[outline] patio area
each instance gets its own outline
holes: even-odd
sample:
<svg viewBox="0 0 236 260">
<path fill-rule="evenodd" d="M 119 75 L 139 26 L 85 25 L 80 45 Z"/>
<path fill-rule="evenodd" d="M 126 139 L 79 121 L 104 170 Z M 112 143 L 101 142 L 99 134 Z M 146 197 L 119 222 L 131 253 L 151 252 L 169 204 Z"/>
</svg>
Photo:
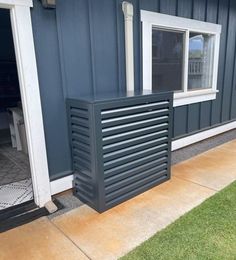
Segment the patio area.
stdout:
<svg viewBox="0 0 236 260">
<path fill-rule="evenodd" d="M 206 199 L 210 197 L 231 183 L 236 180 L 236 140 L 234 140 L 173 166 L 171 180 L 144 193 L 102 214 L 100 214 L 85 205 L 61 215 L 50 219 L 45 217 L 31 223 L 9 231 L 0 234 L 0 242 L 1 246 L 0 255 L 0 259 L 87 259 L 116 259 L 124 255 L 137 246 L 193 208 L 200 204 Z"/>
</svg>

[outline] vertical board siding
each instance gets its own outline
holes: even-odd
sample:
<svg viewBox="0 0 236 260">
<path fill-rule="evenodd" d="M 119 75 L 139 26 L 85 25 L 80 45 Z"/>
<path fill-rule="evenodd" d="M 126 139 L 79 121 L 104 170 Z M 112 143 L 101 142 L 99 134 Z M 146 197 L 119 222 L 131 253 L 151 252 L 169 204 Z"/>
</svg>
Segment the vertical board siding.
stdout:
<svg viewBox="0 0 236 260">
<path fill-rule="evenodd" d="M 222 109 L 221 120 L 224 121 L 230 120 L 231 103 L 232 85 L 234 61 L 236 32 L 236 1 L 234 0 L 230 0 L 229 16 L 228 25 L 227 45 L 226 58 L 225 73 L 223 85 L 224 86 L 223 91 L 223 96 Z"/>
<path fill-rule="evenodd" d="M 206 6 L 207 0 L 194 0 L 193 3 L 193 13 L 192 11 L 193 15 L 192 18 L 198 20 L 204 21 L 206 16 Z"/>
<path fill-rule="evenodd" d="M 230 118 L 231 120 L 236 118 L 236 52 L 235 50 L 234 65 L 234 72 L 233 76 L 232 89 L 231 104 L 231 113 Z"/>
<path fill-rule="evenodd" d="M 74 96 L 75 98 L 82 94 L 93 94 L 93 87 L 92 64 L 90 45 L 91 40 L 89 36 L 89 26 L 88 5 L 86 0 L 81 0 L 75 1 L 69 0 L 67 1 L 58 1 L 56 12 L 58 19 L 57 27 L 58 29 L 58 38 L 61 39 L 61 62 L 64 66 L 64 71 L 62 71 L 62 76 L 64 72 L 65 81 L 64 84 L 67 90 L 68 96 Z M 78 47 L 84 51 L 78 51 Z M 79 11 L 81 15 L 77 15 Z"/>
<path fill-rule="evenodd" d="M 207 0 L 207 7 L 206 20 L 207 22 L 216 23 L 218 22 L 218 14 L 219 0 L 216 4 L 215 0 Z M 214 100 L 210 102 L 211 105 L 210 110 L 210 114 L 209 125 L 213 125 L 213 119 L 214 107 L 215 109 L 214 102 L 217 100 Z M 218 95 L 217 99 L 220 98 Z"/>
<path fill-rule="evenodd" d="M 219 0 L 218 6 L 217 23 L 221 24 L 222 28 L 220 46 L 219 62 L 218 73 L 217 90 L 218 88 L 219 92 L 217 95 L 217 99 L 213 101 L 212 106 L 212 125 L 218 124 L 221 123 L 221 116 L 222 104 L 223 94 L 222 96 L 223 89 L 223 85 L 225 72 L 226 56 L 227 47 L 228 23 L 229 1 L 230 0 Z"/>
<path fill-rule="evenodd" d="M 159 12 L 160 8 L 159 10 L 160 4 L 158 0 L 149 0 L 151 1 L 144 0 L 140 0 L 140 9 L 143 10 L 151 11 L 155 12 Z"/>
<path fill-rule="evenodd" d="M 118 60 L 117 68 L 118 78 L 119 90 L 121 91 L 125 91 L 125 47 L 124 32 L 123 19 L 123 14 L 121 6 L 122 6 L 122 0 L 118 0 L 120 1 L 116 1 L 116 27 L 117 38 L 116 36 L 117 42 L 116 41 L 117 49 L 117 62 Z"/>
<path fill-rule="evenodd" d="M 187 131 L 188 133 L 195 132 L 200 129 L 200 113 L 199 104 L 195 103 L 196 104 L 189 105 L 188 108 L 188 116 L 186 120 L 187 120 Z"/>
<path fill-rule="evenodd" d="M 42 100 L 50 171 L 51 176 L 57 176 L 59 172 L 70 170 L 70 150 L 67 135 L 67 124 L 65 110 L 65 99 L 69 97 L 74 98 L 104 92 L 111 92 L 125 90 L 126 75 L 125 66 L 125 53 L 124 20 L 122 9 L 122 0 L 58 0 L 56 10 L 43 9 L 39 1 L 34 0 L 34 7 L 32 11 L 33 24 Z M 178 138 L 223 123 L 236 119 L 236 27 L 236 0 L 130 0 L 134 7 L 134 48 L 135 70 L 135 89 L 142 89 L 142 29 L 140 19 L 140 10 L 145 10 L 221 24 L 222 28 L 219 63 L 218 84 L 218 92 L 216 100 L 199 103 L 174 108 L 173 127 L 173 138 Z M 60 120 L 54 116 L 60 114 Z"/>
<path fill-rule="evenodd" d="M 177 16 L 188 18 L 191 18 L 192 16 L 192 1 L 180 0 L 178 0 L 177 5 Z"/>
<path fill-rule="evenodd" d="M 35 1 L 32 11 L 32 24 L 34 29 L 33 34 L 34 38 L 39 80 L 44 125 L 49 171 L 51 176 L 55 174 L 67 171 L 71 166 L 71 157 L 69 152 L 69 144 L 66 111 L 64 99 L 64 94 L 62 86 L 59 53 L 59 49 L 56 26 L 56 19 L 55 12 L 43 9 L 39 1 Z"/>
<path fill-rule="evenodd" d="M 174 116 L 173 114 L 174 119 L 173 136 L 173 137 L 178 136 L 180 136 L 184 134 L 182 133 L 186 133 L 187 126 L 187 122 L 186 118 L 188 117 L 188 109 L 187 111 L 186 106 L 180 106 L 182 107 L 175 108 L 174 111 Z"/>
<path fill-rule="evenodd" d="M 118 79 L 117 68 L 118 64 L 116 50 L 117 46 L 116 21 L 116 16 L 114 15 L 116 10 L 116 1 L 105 0 L 97 1 L 89 0 L 91 7 L 90 23 L 92 24 L 93 43 L 92 44 L 94 58 L 95 78 L 96 83 L 95 87 L 95 93 L 106 92 L 113 92 L 119 89 L 118 83 Z"/>
<path fill-rule="evenodd" d="M 160 12 L 164 14 L 172 15 L 176 15 L 176 5 L 177 1 L 176 3 L 177 0 L 160 0 Z"/>
</svg>

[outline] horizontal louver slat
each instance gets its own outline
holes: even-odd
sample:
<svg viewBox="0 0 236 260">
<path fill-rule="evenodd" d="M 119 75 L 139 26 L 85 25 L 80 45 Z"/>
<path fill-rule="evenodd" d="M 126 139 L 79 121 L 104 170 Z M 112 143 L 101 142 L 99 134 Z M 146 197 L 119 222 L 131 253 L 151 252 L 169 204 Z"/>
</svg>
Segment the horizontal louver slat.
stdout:
<svg viewBox="0 0 236 260">
<path fill-rule="evenodd" d="M 143 158 L 150 155 L 155 155 L 156 152 L 159 151 L 160 147 L 154 147 L 156 146 L 149 148 L 141 151 L 124 156 L 114 160 L 110 161 L 104 163 L 104 169 L 105 171 L 121 165 L 123 165 L 127 163 L 132 162 L 135 160 Z"/>
<path fill-rule="evenodd" d="M 133 175 L 122 180 L 113 184 L 113 185 L 106 186 L 105 189 L 106 194 L 108 194 L 119 189 L 124 187 L 130 184 L 135 183 L 140 180 L 147 177 L 157 173 L 158 172 L 162 171 L 166 169 L 167 169 L 167 163 L 163 163 L 163 164 L 157 166 L 149 169 L 145 171 L 140 172 L 135 175 Z"/>
<path fill-rule="evenodd" d="M 74 124 L 72 124 L 71 128 L 73 132 L 78 133 L 80 133 L 88 137 L 89 137 L 89 129 L 86 127 L 81 126 Z"/>
<path fill-rule="evenodd" d="M 82 142 L 84 144 L 90 145 L 90 141 L 88 136 L 84 136 L 83 134 L 77 133 L 76 133 L 72 131 L 72 139 L 77 140 L 75 141 Z"/>
<path fill-rule="evenodd" d="M 124 124 L 116 126 L 107 127 L 103 127 L 102 132 L 104 135 L 105 136 L 107 132 L 108 134 L 115 134 L 124 133 L 128 131 L 140 129 L 145 127 L 157 125 L 162 124 L 168 124 L 168 116 L 164 116 L 162 117 L 147 119 L 145 119 L 140 121 Z M 110 133 L 108 133 L 109 131 Z"/>
<path fill-rule="evenodd" d="M 156 124 L 146 127 L 141 127 L 137 129 L 129 131 L 122 132 L 105 129 L 107 130 L 104 132 L 103 133 L 103 138 L 105 138 L 111 136 L 115 136 L 117 135 L 125 137 L 126 136 L 130 138 L 141 135 L 147 133 L 151 133 L 156 131 L 160 131 L 164 129 L 168 129 L 168 124 L 166 123 L 162 123 L 164 124 Z"/>
<path fill-rule="evenodd" d="M 88 120 L 84 119 L 85 118 L 80 118 L 75 116 L 71 116 L 71 123 L 74 124 L 84 127 L 89 128 L 89 125 Z"/>
<path fill-rule="evenodd" d="M 112 176 L 131 169 L 134 167 L 136 167 L 148 162 L 156 160 L 160 160 L 160 162 L 163 162 L 163 160 L 165 161 L 167 157 L 167 150 L 165 150 L 158 153 L 149 155 L 141 158 L 136 159 L 132 161 L 118 166 L 104 171 L 105 178 Z M 159 150 L 161 150 L 160 148 Z"/>
<path fill-rule="evenodd" d="M 88 111 L 84 109 L 72 108 L 71 109 L 71 116 L 77 117 L 79 118 L 83 118 L 87 120 L 88 120 Z"/>
<path fill-rule="evenodd" d="M 104 119 L 121 116 L 133 114 L 145 111 L 156 110 L 158 109 L 169 108 L 169 103 L 168 101 L 164 101 L 162 102 L 156 102 L 144 104 L 137 105 L 119 108 L 115 109 L 105 110 L 101 111 L 102 119 Z"/>
<path fill-rule="evenodd" d="M 120 150 L 118 149 L 123 149 L 129 147 L 135 146 L 136 145 L 154 140 L 156 140 L 156 145 L 162 144 L 164 139 L 165 137 L 166 139 L 166 134 L 160 133 L 157 134 L 157 135 L 153 137 L 152 135 L 150 136 L 148 136 L 136 138 L 133 140 L 127 140 L 115 143 L 110 144 L 103 147 L 103 153 L 105 154 L 110 153 L 116 151 Z"/>
<path fill-rule="evenodd" d="M 134 188 L 129 190 L 129 191 L 124 194 L 121 195 L 116 197 L 115 198 L 108 201 L 106 201 L 106 205 L 109 209 L 110 208 L 116 205 L 125 200 L 127 200 L 151 188 L 156 186 L 156 185 L 161 183 L 162 182 L 167 180 L 167 175 L 163 174 L 165 175 L 158 177 L 160 178 L 154 178 L 154 180 L 150 181 L 145 184 L 141 183 L 140 186 Z"/>
<path fill-rule="evenodd" d="M 90 146 L 88 145 L 75 140 L 74 138 L 72 141 L 72 150 L 77 149 L 83 151 L 88 154 L 90 154 Z"/>
<path fill-rule="evenodd" d="M 147 149 L 147 148 L 158 147 L 158 144 L 164 139 L 153 139 L 150 141 L 148 141 L 135 145 L 122 149 L 120 149 L 116 151 L 109 153 L 107 153 L 103 156 L 104 162 L 105 163 L 112 160 L 129 155 L 130 154 L 134 153 Z"/>
<path fill-rule="evenodd" d="M 141 172 L 143 172 L 152 168 L 158 167 L 160 165 L 167 162 L 167 157 L 164 157 L 160 160 L 153 160 L 142 164 L 132 168 L 132 169 L 125 171 L 122 172 L 109 177 L 105 177 L 104 184 L 105 182 L 105 187 L 106 187 L 122 180 L 128 178 Z"/>
<path fill-rule="evenodd" d="M 163 177 L 161 176 L 166 175 L 166 170 L 164 170 L 160 172 L 155 172 L 155 173 L 149 176 L 147 176 L 140 180 L 123 187 L 118 190 L 117 190 L 106 195 L 106 202 L 108 202 L 116 198 L 125 194 L 131 190 L 132 190 L 141 186 L 141 185 L 145 185 L 149 183 L 150 182 L 154 181 L 159 177 Z"/>
<path fill-rule="evenodd" d="M 112 119 L 102 120 L 102 125 L 104 128 L 107 127 L 117 126 L 128 123 L 136 123 L 143 120 L 150 119 L 154 118 L 165 119 L 168 117 L 167 111 L 162 111 L 160 112 L 154 111 L 150 112 L 148 112 L 131 116 L 127 116 L 125 117 Z"/>
</svg>

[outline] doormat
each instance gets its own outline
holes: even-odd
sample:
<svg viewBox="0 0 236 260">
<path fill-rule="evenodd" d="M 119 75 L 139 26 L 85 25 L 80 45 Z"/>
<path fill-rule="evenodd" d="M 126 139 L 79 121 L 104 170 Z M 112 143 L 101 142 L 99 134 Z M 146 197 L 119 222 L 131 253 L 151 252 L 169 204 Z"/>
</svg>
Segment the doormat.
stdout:
<svg viewBox="0 0 236 260">
<path fill-rule="evenodd" d="M 29 201 L 33 199 L 33 192 L 32 183 L 31 179 L 26 179 L 26 180 L 15 182 L 5 185 L 0 186 L 0 211 L 7 208 Z"/>
</svg>

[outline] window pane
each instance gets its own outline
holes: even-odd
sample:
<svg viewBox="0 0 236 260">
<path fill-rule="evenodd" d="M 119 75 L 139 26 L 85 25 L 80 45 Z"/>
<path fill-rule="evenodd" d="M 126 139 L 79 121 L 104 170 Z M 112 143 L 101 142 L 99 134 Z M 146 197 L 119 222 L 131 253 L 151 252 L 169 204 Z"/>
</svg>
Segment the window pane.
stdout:
<svg viewBox="0 0 236 260">
<path fill-rule="evenodd" d="M 212 87 L 213 61 L 214 41 L 214 36 L 205 34 L 195 33 L 190 33 L 189 44 L 189 67 L 188 74 L 189 72 L 188 81 L 188 90 L 205 89 Z"/>
<path fill-rule="evenodd" d="M 158 29 L 153 29 L 152 36 L 152 86 L 153 90 L 168 91 L 178 91 L 182 90 L 183 62 L 183 45 L 184 33 L 180 32 L 171 31 Z"/>
</svg>

